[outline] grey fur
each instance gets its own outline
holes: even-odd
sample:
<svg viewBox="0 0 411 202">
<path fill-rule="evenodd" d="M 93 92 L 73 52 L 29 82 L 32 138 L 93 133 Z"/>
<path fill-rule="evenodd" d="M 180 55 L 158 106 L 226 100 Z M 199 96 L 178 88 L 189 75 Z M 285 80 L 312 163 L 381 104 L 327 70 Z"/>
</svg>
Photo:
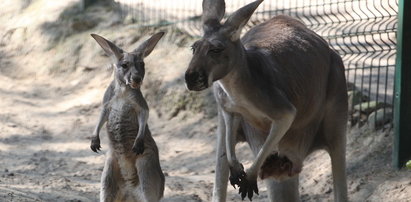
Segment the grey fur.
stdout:
<svg viewBox="0 0 411 202">
<path fill-rule="evenodd" d="M 277 16 L 252 28 L 240 39 L 240 33 L 242 28 L 262 1 L 258 0 L 245 6 L 232 14 L 224 24 L 218 23 L 206 30 L 203 38 L 193 44 L 193 56 L 185 75 L 188 89 L 198 91 L 208 88 L 213 84 L 214 94 L 218 104 L 219 118 L 216 176 L 213 194 L 213 201 L 225 201 L 228 172 L 231 184 L 239 187 L 242 199 L 247 196 L 251 199 L 254 193 L 258 194 L 257 175 L 266 180 L 271 201 L 299 201 L 298 184 L 298 176 L 302 169 L 304 158 L 316 149 L 325 149 L 331 156 L 335 201 L 347 201 L 347 194 L 345 164 L 345 134 L 347 119 L 347 94 L 344 67 L 340 57 L 328 47 L 328 43 L 298 20 L 285 16 Z M 255 155 L 255 159 L 250 168 L 245 171 L 242 165 L 236 158 L 235 146 L 239 139 L 246 139 Z M 211 12 L 223 9 L 215 7 Z M 202 12 L 209 13 L 208 9 Z"/>
<path fill-rule="evenodd" d="M 94 131 L 90 147 L 95 153 L 100 150 L 100 142 L 99 133 L 103 124 L 107 121 L 107 131 L 109 139 L 109 148 L 106 154 L 106 160 L 101 179 L 100 201 L 134 201 L 151 202 L 159 201 L 163 196 L 165 178 L 160 166 L 158 149 L 148 127 L 147 122 L 149 110 L 146 102 L 140 90 L 140 87 L 143 80 L 145 71 L 143 60 L 146 55 L 147 57 L 164 34 L 165 33 L 161 32 L 154 35 L 149 39 L 143 43 L 135 50 L 129 53 L 124 51 L 103 37 L 93 34 L 92 35 L 107 54 L 114 55 L 116 59 L 114 79 L 106 90 L 103 100 L 103 108 L 97 125 Z"/>
</svg>

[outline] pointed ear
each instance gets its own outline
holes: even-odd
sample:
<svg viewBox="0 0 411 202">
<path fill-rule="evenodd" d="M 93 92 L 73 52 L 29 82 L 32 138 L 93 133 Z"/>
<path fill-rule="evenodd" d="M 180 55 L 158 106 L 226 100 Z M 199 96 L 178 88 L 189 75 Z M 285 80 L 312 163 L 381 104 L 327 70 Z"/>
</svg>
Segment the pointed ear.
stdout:
<svg viewBox="0 0 411 202">
<path fill-rule="evenodd" d="M 100 45 L 107 55 L 111 56 L 113 55 L 118 59 L 120 59 L 121 58 L 124 51 L 120 48 L 115 45 L 115 44 L 108 40 L 96 34 L 91 34 L 91 35 L 97 42 Z"/>
<path fill-rule="evenodd" d="M 202 5 L 203 11 L 202 16 L 202 20 L 204 33 L 207 33 L 219 27 L 220 27 L 220 22 L 224 16 L 225 10 L 225 1 L 223 0 L 203 0 Z"/>
<path fill-rule="evenodd" d="M 264 0 L 257 0 L 239 9 L 228 17 L 228 18 L 224 24 L 223 27 L 224 32 L 230 36 L 232 41 L 235 41 L 239 39 L 241 34 L 242 29 L 247 23 L 251 16 L 257 8 L 263 1 Z"/>
<path fill-rule="evenodd" d="M 166 32 L 160 32 L 155 34 L 145 41 L 136 49 L 133 52 L 140 54 L 142 54 L 142 57 L 146 57 L 152 52 L 154 48 L 165 33 Z"/>
</svg>

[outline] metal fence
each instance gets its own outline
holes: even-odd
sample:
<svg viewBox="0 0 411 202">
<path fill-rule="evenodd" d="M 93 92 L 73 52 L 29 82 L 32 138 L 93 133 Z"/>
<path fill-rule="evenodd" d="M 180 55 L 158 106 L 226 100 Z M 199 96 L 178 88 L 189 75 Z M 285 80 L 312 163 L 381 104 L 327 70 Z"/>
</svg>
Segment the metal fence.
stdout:
<svg viewBox="0 0 411 202">
<path fill-rule="evenodd" d="M 282 14 L 292 16 L 301 20 L 311 29 L 326 39 L 334 50 L 342 56 L 345 65 L 350 97 L 351 123 L 370 123 L 383 125 L 392 120 L 392 109 L 394 85 L 394 75 L 396 51 L 396 37 L 398 4 L 398 0 L 265 0 L 256 11 L 248 24 L 248 28 L 274 16 Z M 123 9 L 124 13 L 136 23 L 147 26 L 165 25 L 172 24 L 194 36 L 201 36 L 201 6 L 202 0 L 117 0 Z M 226 11 L 227 15 L 239 8 L 254 0 L 226 0 Z"/>
</svg>

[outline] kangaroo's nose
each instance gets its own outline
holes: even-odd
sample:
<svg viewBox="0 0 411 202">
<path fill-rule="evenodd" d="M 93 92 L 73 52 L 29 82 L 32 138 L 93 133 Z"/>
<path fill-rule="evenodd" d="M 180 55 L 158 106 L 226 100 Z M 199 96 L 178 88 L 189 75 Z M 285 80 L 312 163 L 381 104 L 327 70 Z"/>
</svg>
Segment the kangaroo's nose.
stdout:
<svg viewBox="0 0 411 202">
<path fill-rule="evenodd" d="M 132 76 L 132 80 L 137 83 L 141 82 L 142 81 L 142 77 L 140 76 L 134 75 L 136 76 Z"/>
<path fill-rule="evenodd" d="M 192 84 L 196 82 L 200 76 L 201 75 L 197 72 L 187 72 L 185 75 L 185 79 L 187 84 Z"/>
</svg>

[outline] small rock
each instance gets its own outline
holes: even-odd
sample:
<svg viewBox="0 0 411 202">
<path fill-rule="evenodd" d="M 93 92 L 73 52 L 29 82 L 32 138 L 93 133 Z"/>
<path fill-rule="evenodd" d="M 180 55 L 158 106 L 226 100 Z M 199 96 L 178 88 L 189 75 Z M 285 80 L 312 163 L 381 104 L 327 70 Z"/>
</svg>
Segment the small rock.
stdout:
<svg viewBox="0 0 411 202">
<path fill-rule="evenodd" d="M 76 31 L 83 31 L 88 30 L 94 27 L 98 24 L 97 22 L 91 19 L 76 19 L 78 20 L 74 20 L 71 25 L 71 28 Z"/>
<path fill-rule="evenodd" d="M 86 66 L 82 66 L 78 68 L 82 70 L 80 71 L 87 72 L 88 72 L 96 70 L 96 68 L 94 67 Z"/>
<path fill-rule="evenodd" d="M 190 171 L 190 169 L 186 167 L 181 167 L 180 170 L 180 172 L 185 173 L 189 173 Z"/>
<path fill-rule="evenodd" d="M 45 157 L 41 157 L 40 160 L 40 161 L 45 162 L 43 161 L 47 161 L 49 160 Z"/>
<path fill-rule="evenodd" d="M 348 96 L 348 102 L 349 110 L 352 110 L 352 107 L 363 102 L 369 101 L 368 100 L 368 98 L 361 93 L 362 92 L 356 90 L 352 90 L 347 92 Z"/>
<path fill-rule="evenodd" d="M 17 125 L 13 123 L 9 123 L 8 126 L 13 128 L 17 127 Z"/>
<path fill-rule="evenodd" d="M 378 110 L 371 113 L 368 118 L 368 124 L 371 129 L 377 129 L 381 128 L 385 124 L 391 121 L 393 116 L 393 113 L 391 108 L 382 108 Z"/>
<path fill-rule="evenodd" d="M 329 194 L 332 192 L 332 189 L 330 188 L 324 193 Z"/>
<path fill-rule="evenodd" d="M 356 112 L 352 114 L 350 118 L 351 118 L 350 122 L 351 120 L 351 126 L 353 126 L 357 124 L 359 122 L 360 118 L 360 112 Z"/>
<path fill-rule="evenodd" d="M 6 176 L 15 176 L 14 173 L 10 173 Z"/>
<path fill-rule="evenodd" d="M 374 101 L 369 101 L 371 102 L 363 102 L 354 106 L 354 110 L 363 112 L 364 113 L 368 114 L 385 106 L 387 104 L 383 103 Z"/>
<path fill-rule="evenodd" d="M 136 23 L 136 19 L 131 15 L 127 15 L 124 19 L 123 23 L 126 24 L 132 24 Z"/>
</svg>

